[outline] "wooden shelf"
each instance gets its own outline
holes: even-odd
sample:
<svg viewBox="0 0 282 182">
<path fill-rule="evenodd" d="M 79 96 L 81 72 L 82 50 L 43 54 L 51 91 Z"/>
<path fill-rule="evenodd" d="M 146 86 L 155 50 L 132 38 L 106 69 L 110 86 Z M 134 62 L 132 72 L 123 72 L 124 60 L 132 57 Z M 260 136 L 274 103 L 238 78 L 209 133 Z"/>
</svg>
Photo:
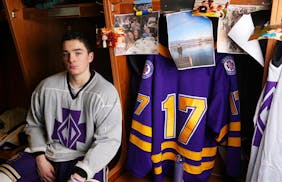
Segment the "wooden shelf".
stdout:
<svg viewBox="0 0 282 182">
<path fill-rule="evenodd" d="M 58 5 L 57 5 L 51 8 L 46 9 L 28 8 L 24 8 L 23 11 L 23 15 L 24 19 L 36 19 L 57 18 L 75 18 L 92 17 L 96 17 L 102 15 L 103 15 L 103 5 L 95 3 L 83 3 L 79 4 Z"/>
</svg>

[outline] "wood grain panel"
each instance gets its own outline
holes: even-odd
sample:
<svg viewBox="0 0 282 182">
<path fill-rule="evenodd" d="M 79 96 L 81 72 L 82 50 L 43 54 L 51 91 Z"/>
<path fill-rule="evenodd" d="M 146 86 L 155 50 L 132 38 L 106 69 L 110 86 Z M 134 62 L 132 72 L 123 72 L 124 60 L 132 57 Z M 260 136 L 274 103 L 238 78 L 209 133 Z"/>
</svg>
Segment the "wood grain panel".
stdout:
<svg viewBox="0 0 282 182">
<path fill-rule="evenodd" d="M 31 93 L 34 88 L 38 83 L 42 79 L 48 75 L 50 75 L 50 64 L 49 60 L 58 61 L 57 57 L 53 57 L 53 50 L 57 47 L 49 45 L 58 45 L 58 30 L 52 23 L 48 22 L 41 22 L 24 20 L 23 15 L 23 6 L 20 0 L 12 1 L 4 0 L 4 4 L 8 12 L 8 17 L 17 51 L 21 67 L 26 85 L 27 85 L 28 93 Z M 56 70 L 57 66 L 52 67 L 52 73 Z"/>
<path fill-rule="evenodd" d="M 114 84 L 118 91 L 121 99 L 121 103 L 123 112 L 122 140 L 121 151 L 117 164 L 110 170 L 109 176 L 109 180 L 110 182 L 115 180 L 122 173 L 126 157 L 127 145 L 127 139 L 126 132 L 127 132 L 129 128 L 127 127 L 129 120 L 129 110 L 130 102 L 129 104 L 130 98 L 129 88 L 130 82 L 130 75 L 128 67 L 125 56 L 116 56 L 115 57 L 113 48 L 110 48 L 110 56 L 112 68 L 113 80 Z M 108 27 L 112 27 L 113 25 L 113 18 L 114 14 L 112 10 L 113 5 L 110 1 L 106 0 L 103 1 L 104 7 L 106 26 Z"/>
</svg>

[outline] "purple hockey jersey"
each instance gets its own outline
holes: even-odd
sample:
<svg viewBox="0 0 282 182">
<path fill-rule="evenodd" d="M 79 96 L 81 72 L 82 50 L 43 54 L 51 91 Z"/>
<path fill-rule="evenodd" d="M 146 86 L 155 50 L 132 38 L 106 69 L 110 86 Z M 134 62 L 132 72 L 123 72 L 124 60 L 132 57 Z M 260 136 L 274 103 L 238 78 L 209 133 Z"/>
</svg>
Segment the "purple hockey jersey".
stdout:
<svg viewBox="0 0 282 182">
<path fill-rule="evenodd" d="M 152 55 L 148 57 L 145 64 L 133 117 L 129 140 L 127 159 L 126 164 L 127 170 L 137 177 L 143 177 L 152 171 L 154 175 L 154 181 L 161 182 L 164 176 L 172 177 L 174 172 L 174 162 L 178 154 L 182 156 L 184 160 L 184 181 L 207 181 L 213 170 L 218 144 L 227 146 L 227 174 L 231 176 L 236 176 L 240 175 L 240 144 L 241 146 L 240 133 L 239 98 L 237 86 L 237 81 L 234 61 L 232 56 L 225 54 L 216 54 L 216 66 L 197 69 L 178 70 L 172 60 L 161 55 Z"/>
</svg>

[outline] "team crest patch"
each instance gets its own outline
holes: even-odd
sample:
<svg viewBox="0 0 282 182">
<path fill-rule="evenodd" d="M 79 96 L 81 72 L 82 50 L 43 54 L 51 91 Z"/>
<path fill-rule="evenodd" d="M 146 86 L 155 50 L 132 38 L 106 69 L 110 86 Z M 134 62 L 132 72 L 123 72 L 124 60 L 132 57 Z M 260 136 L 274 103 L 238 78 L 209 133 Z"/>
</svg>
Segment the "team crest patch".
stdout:
<svg viewBox="0 0 282 182">
<path fill-rule="evenodd" d="M 222 59 L 222 63 L 224 64 L 224 68 L 225 68 L 227 74 L 230 75 L 235 75 L 236 73 L 235 63 L 232 57 L 231 56 L 227 56 Z"/>
<path fill-rule="evenodd" d="M 154 67 L 151 61 L 150 60 L 146 60 L 146 62 L 144 66 L 142 77 L 143 79 L 147 79 L 147 78 L 151 77 L 151 76 L 153 73 Z"/>
<path fill-rule="evenodd" d="M 80 117 L 81 111 L 71 110 L 66 108 L 62 108 L 62 117 L 63 115 L 62 121 L 55 119 L 54 130 L 53 129 L 52 139 L 57 140 L 59 140 L 60 143 L 69 148 L 75 150 L 77 149 L 77 142 L 81 142 L 85 143 L 86 139 L 85 132 L 86 134 L 86 123 L 80 123 Z"/>
</svg>

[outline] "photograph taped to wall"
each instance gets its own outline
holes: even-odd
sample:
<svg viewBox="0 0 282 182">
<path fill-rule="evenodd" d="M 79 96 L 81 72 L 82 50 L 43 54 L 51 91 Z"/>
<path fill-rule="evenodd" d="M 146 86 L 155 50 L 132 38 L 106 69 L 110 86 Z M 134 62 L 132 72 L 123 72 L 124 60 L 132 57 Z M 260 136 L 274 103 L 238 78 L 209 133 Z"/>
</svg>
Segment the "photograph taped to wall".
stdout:
<svg viewBox="0 0 282 182">
<path fill-rule="evenodd" d="M 282 41 L 282 24 L 280 24 L 278 25 L 259 26 L 256 26 L 254 31 L 252 35 L 250 36 L 249 40 L 254 40 L 271 39 L 275 39 L 281 41 Z"/>
<path fill-rule="evenodd" d="M 232 5 L 232 4 L 228 6 L 227 11 L 225 18 L 219 18 L 218 24 L 217 35 L 217 51 L 221 53 L 242 54 L 246 54 L 246 52 L 237 45 L 233 40 L 228 37 L 228 33 L 231 29 L 242 16 L 243 14 L 247 14 L 263 10 L 269 10 L 271 6 L 267 5 Z"/>
<path fill-rule="evenodd" d="M 201 16 L 214 17 L 218 17 L 222 18 L 225 17 L 230 0 L 195 0 L 195 1 L 192 14 L 195 16 Z"/>
<path fill-rule="evenodd" d="M 194 68 L 214 66 L 215 62 L 213 32 L 212 22 L 209 18 L 200 16 L 192 16 L 192 11 L 184 11 L 180 12 L 167 14 L 167 23 L 169 51 L 175 63 L 178 70 L 181 70 Z"/>
<path fill-rule="evenodd" d="M 118 42 L 115 48 L 115 56 L 125 55 L 154 54 L 158 54 L 158 27 L 159 11 L 155 11 L 149 14 L 140 16 L 136 16 L 133 14 L 116 14 L 114 17 L 114 23 L 115 21 L 114 27 L 123 27 L 124 32 L 125 41 L 124 39 L 125 46 L 120 46 Z"/>
<path fill-rule="evenodd" d="M 125 47 L 125 42 L 123 41 L 125 38 L 124 32 L 124 28 L 122 27 L 118 27 L 116 28 L 96 28 L 96 44 L 98 48 L 103 48 L 116 47 L 117 45 L 120 47 Z"/>
<path fill-rule="evenodd" d="M 137 0 L 133 2 L 133 9 L 135 13 L 133 13 L 137 16 L 141 16 L 149 13 L 152 13 L 153 10 L 152 5 L 152 0 Z"/>
<path fill-rule="evenodd" d="M 113 35 L 112 34 L 112 29 L 108 28 L 96 28 L 96 44 L 98 48 L 106 48 L 111 47 L 115 44 L 112 44 L 111 40 Z"/>
</svg>

